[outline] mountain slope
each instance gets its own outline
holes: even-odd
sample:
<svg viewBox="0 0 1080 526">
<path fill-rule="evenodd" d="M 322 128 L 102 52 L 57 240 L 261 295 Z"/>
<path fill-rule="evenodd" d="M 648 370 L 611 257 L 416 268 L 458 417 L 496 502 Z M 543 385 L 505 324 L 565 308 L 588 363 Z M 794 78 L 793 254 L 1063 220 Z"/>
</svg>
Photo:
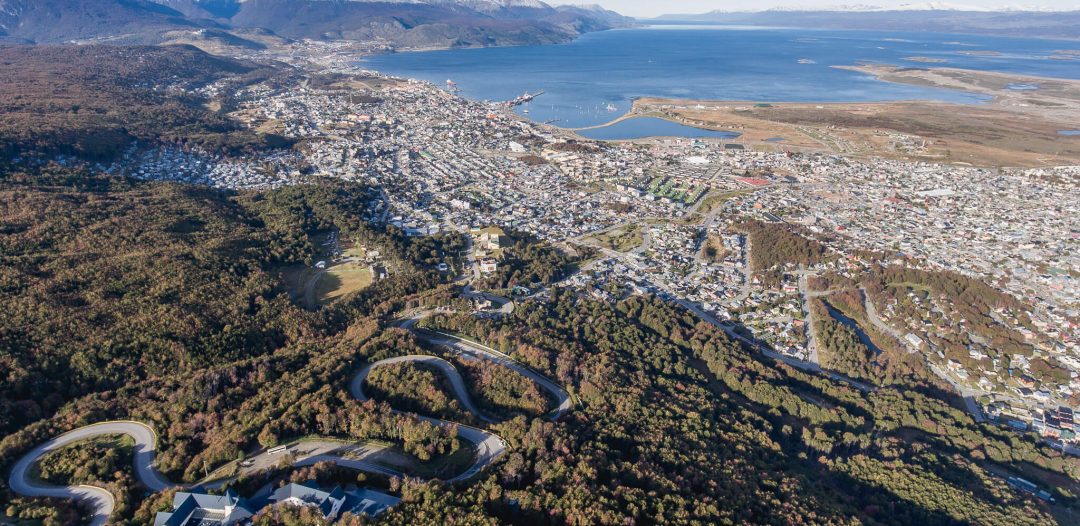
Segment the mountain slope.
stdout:
<svg viewBox="0 0 1080 526">
<path fill-rule="evenodd" d="M 59 42 L 110 35 L 115 37 L 131 35 L 148 36 L 158 30 L 197 27 L 198 23 L 188 19 L 181 13 L 166 6 L 145 0 L 0 0 L 0 36 L 37 42 Z"/>
<path fill-rule="evenodd" d="M 156 42 L 163 31 L 198 28 L 221 29 L 266 29 L 288 38 L 365 40 L 380 39 L 398 46 L 413 47 L 437 47 L 538 44 L 568 41 L 584 32 L 629 25 L 632 20 L 599 8 L 553 7 L 537 0 L 401 0 L 379 1 L 357 0 L 159 0 L 155 3 L 144 0 L 0 0 L 0 37 L 36 43 L 52 43 L 80 39 L 132 42 Z"/>
</svg>

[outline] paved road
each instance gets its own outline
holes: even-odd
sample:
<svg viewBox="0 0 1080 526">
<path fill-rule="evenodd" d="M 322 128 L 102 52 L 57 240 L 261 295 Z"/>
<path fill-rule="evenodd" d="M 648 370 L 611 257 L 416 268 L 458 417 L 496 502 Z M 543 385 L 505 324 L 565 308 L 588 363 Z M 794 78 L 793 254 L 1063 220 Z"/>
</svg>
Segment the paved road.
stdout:
<svg viewBox="0 0 1080 526">
<path fill-rule="evenodd" d="M 657 280 L 653 284 L 658 288 L 666 292 L 669 300 L 682 306 L 704 320 L 724 331 L 729 337 L 759 351 L 764 355 L 792 366 L 809 372 L 822 374 L 834 380 L 847 384 L 865 392 L 875 391 L 876 387 L 847 377 L 838 373 L 822 369 L 818 363 L 801 360 L 775 352 L 759 342 L 746 337 L 735 331 L 733 326 L 723 324 L 713 316 L 702 309 L 692 302 L 678 296 L 671 287 L 661 281 Z M 605 248 L 599 248 L 605 256 L 619 260 L 628 266 L 643 271 L 642 266 L 632 258 L 627 255 Z M 741 297 L 749 296 L 749 276 L 747 276 Z"/>
<path fill-rule="evenodd" d="M 213 489 L 222 486 L 240 476 L 249 475 L 260 471 L 275 468 L 286 455 L 293 457 L 292 465 L 296 467 L 306 467 L 322 461 L 331 461 L 341 466 L 363 471 L 401 477 L 406 474 L 375 461 L 380 458 L 393 462 L 401 460 L 405 457 L 388 450 L 389 446 L 373 443 L 357 443 L 344 440 L 322 439 L 304 439 L 288 445 L 288 452 L 271 454 L 264 450 L 245 459 L 236 475 L 226 478 L 221 478 L 213 472 L 204 480 L 209 481 L 199 484 L 208 489 Z"/>
<path fill-rule="evenodd" d="M 547 377 L 516 361 L 509 356 L 494 349 L 453 335 L 436 331 L 414 330 L 417 336 L 430 344 L 440 345 L 454 352 L 490 362 L 514 371 L 535 382 L 543 389 L 549 392 L 556 402 L 556 407 L 547 417 L 556 421 L 572 408 L 572 400 L 567 391 Z M 405 362 L 422 363 L 436 367 L 446 375 L 456 396 L 464 408 L 486 423 L 495 423 L 499 421 L 484 414 L 476 407 L 469 394 L 463 379 L 453 364 L 436 357 L 424 355 L 410 355 L 387 359 L 368 365 L 355 376 L 350 386 L 351 393 L 356 399 L 367 400 L 363 390 L 363 384 L 372 369 L 380 366 Z M 459 435 L 477 445 L 477 459 L 469 469 L 448 481 L 454 482 L 470 478 L 507 452 L 503 438 L 481 429 L 428 417 L 417 417 L 422 420 L 443 427 L 456 426 Z M 416 316 L 403 322 L 403 327 L 410 328 L 419 320 Z"/>
<path fill-rule="evenodd" d="M 491 362 L 519 373 L 535 382 L 554 396 L 558 406 L 548 417 L 555 421 L 571 408 L 571 399 L 566 391 L 546 377 L 515 361 L 508 356 L 488 347 L 444 333 L 425 331 L 415 331 L 420 338 L 434 344 L 441 345 L 452 351 Z M 353 379 L 350 385 L 350 393 L 359 400 L 368 400 L 362 386 L 372 370 L 378 367 L 399 363 L 420 363 L 438 368 L 450 380 L 452 389 L 463 407 L 482 421 L 491 424 L 499 421 L 481 413 L 472 400 L 464 380 L 453 364 L 437 357 L 425 355 L 408 355 L 383 360 L 367 365 Z M 422 421 L 445 428 L 455 427 L 459 436 L 477 445 L 477 458 L 471 467 L 461 474 L 446 481 L 453 482 L 469 479 L 506 453 L 506 443 L 501 437 L 484 430 L 430 417 L 416 416 Z M 403 323 L 407 328 L 415 324 L 416 317 Z"/>
<path fill-rule="evenodd" d="M 878 329 L 890 335 L 895 339 L 903 346 L 908 347 L 908 352 L 913 354 L 917 349 L 910 347 L 901 332 L 885 322 L 880 316 L 874 304 L 870 299 L 864 288 L 860 287 L 860 292 L 863 298 L 864 308 L 868 320 Z"/>
<path fill-rule="evenodd" d="M 429 343 L 446 346 L 452 350 L 491 362 L 512 370 L 528 378 L 550 393 L 555 400 L 556 406 L 552 413 L 548 415 L 548 419 L 557 420 L 572 408 L 572 401 L 568 392 L 552 380 L 532 369 L 518 362 L 509 356 L 490 347 L 449 334 L 437 331 L 417 331 L 417 336 Z"/>
<path fill-rule="evenodd" d="M 484 299 L 500 306 L 496 311 L 501 314 L 506 315 L 512 314 L 515 306 L 512 300 L 487 292 L 472 290 L 471 284 L 467 284 L 463 287 L 462 296 L 468 299 Z"/>
<path fill-rule="evenodd" d="M 966 407 L 973 417 L 976 422 L 985 422 L 986 420 L 976 400 L 980 396 L 986 394 L 990 394 L 989 392 L 971 388 L 966 386 L 951 378 L 948 374 L 935 364 L 927 361 L 928 366 L 933 373 L 953 387 L 962 398 Z"/>
<path fill-rule="evenodd" d="M 50 486 L 34 481 L 30 476 L 31 467 L 46 453 L 77 442 L 100 436 L 121 434 L 130 436 L 135 442 L 133 461 L 137 478 L 150 490 L 160 492 L 176 486 L 154 468 L 157 437 L 153 430 L 145 424 L 131 421 L 111 421 L 86 426 L 60 435 L 38 446 L 23 456 L 14 466 L 9 478 L 9 485 L 14 492 L 24 496 L 76 499 L 93 510 L 90 526 L 105 526 L 114 508 L 114 498 L 110 492 L 102 488 L 84 485 L 67 487 Z M 343 467 L 393 476 L 405 476 L 400 471 L 369 460 L 380 453 L 379 448 L 320 439 L 309 439 L 292 444 L 291 449 L 296 459 L 295 466 L 302 467 L 326 460 Z M 555 421 L 571 408 L 571 399 L 566 391 L 549 379 L 494 349 L 449 335 L 424 331 L 420 337 L 433 343 L 443 345 L 452 351 L 483 359 L 515 371 L 531 379 L 553 395 L 558 407 L 547 417 Z M 452 364 L 435 356 L 411 355 L 379 361 L 364 367 L 350 382 L 351 395 L 360 400 L 366 400 L 362 385 L 373 368 L 394 363 L 410 362 L 423 363 L 436 367 L 450 379 L 454 393 L 464 408 L 486 423 L 494 423 L 498 421 L 484 414 L 473 403 L 462 377 Z M 463 481 L 473 477 L 504 454 L 507 448 L 503 438 L 482 429 L 423 416 L 417 416 L 420 420 L 442 427 L 455 427 L 459 436 L 476 445 L 476 461 L 464 472 L 445 481 L 450 482 Z M 280 459 L 264 451 L 248 459 L 254 466 L 273 465 Z M 411 319 L 402 324 L 408 329 L 417 319 Z"/>
<path fill-rule="evenodd" d="M 764 355 L 775 360 L 781 361 L 793 367 L 814 373 L 822 374 L 832 379 L 849 385 L 865 392 L 870 392 L 876 390 L 874 386 L 852 379 L 838 373 L 822 369 L 818 364 L 801 360 L 775 352 L 759 342 L 750 339 L 736 332 L 733 327 L 722 324 L 714 317 L 690 302 L 676 297 L 676 299 L 672 300 L 686 308 L 701 318 L 723 330 L 730 337 L 750 347 L 759 351 Z"/>
<path fill-rule="evenodd" d="M 933 363 L 927 360 L 928 367 L 934 374 L 952 386 L 959 394 L 963 400 L 966 407 L 976 422 L 985 422 L 986 419 L 976 400 L 979 396 L 990 393 L 965 386 L 955 380 Z M 898 330 L 885 322 L 880 316 L 864 287 L 859 288 L 863 299 L 864 309 L 868 321 L 881 332 L 895 339 L 901 347 L 906 348 L 909 353 L 916 353 L 918 349 L 911 345 Z"/>
<path fill-rule="evenodd" d="M 798 279 L 798 288 L 801 296 L 801 306 L 804 317 L 804 329 L 806 333 L 807 343 L 807 348 L 809 352 L 809 360 L 816 365 L 820 366 L 820 356 L 814 332 L 815 325 L 813 311 L 810 307 L 810 297 L 817 297 L 816 293 L 809 291 L 808 284 L 808 277 L 810 273 L 806 271 L 804 265 L 801 264 L 797 273 Z"/>
<path fill-rule="evenodd" d="M 9 477 L 9 485 L 14 492 L 26 496 L 76 499 L 94 510 L 90 525 L 95 526 L 105 525 L 114 507 L 114 499 L 111 493 L 102 488 L 85 485 L 66 487 L 49 486 L 36 481 L 29 476 L 31 466 L 44 454 L 76 442 L 104 435 L 124 434 L 131 437 L 135 443 L 134 466 L 138 479 L 151 490 L 159 492 L 174 486 L 152 467 L 156 451 L 156 435 L 150 427 L 137 422 L 116 421 L 101 423 L 83 427 L 58 436 L 38 446 L 24 456 L 15 464 Z"/>
<path fill-rule="evenodd" d="M 362 387 L 372 370 L 376 368 L 399 363 L 413 363 L 425 365 L 439 369 L 451 382 L 451 386 L 462 407 L 486 423 L 493 423 L 498 421 L 485 415 L 475 405 L 470 396 L 463 378 L 454 365 L 438 357 L 427 355 L 407 355 L 386 359 L 370 364 L 362 369 L 353 379 L 350 385 L 350 391 L 354 398 L 363 401 L 369 399 L 364 393 Z"/>
</svg>

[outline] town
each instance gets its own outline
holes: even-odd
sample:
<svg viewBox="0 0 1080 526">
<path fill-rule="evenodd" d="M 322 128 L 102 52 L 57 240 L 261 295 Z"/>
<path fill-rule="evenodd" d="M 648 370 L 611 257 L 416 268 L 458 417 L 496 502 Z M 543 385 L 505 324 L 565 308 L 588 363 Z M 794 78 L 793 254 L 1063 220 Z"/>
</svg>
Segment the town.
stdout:
<svg viewBox="0 0 1080 526">
<path fill-rule="evenodd" d="M 764 152 L 741 146 L 737 140 L 660 138 L 599 143 L 555 127 L 531 122 L 514 113 L 512 104 L 468 101 L 439 86 L 339 65 L 334 70 L 349 80 L 281 89 L 259 84 L 239 89 L 234 117 L 252 128 L 273 129 L 298 142 L 293 149 L 257 158 L 225 158 L 194 150 L 168 149 L 134 150 L 108 170 L 143 178 L 178 180 L 229 188 L 271 188 L 326 177 L 366 183 L 379 190 L 382 199 L 368 213 L 369 220 L 395 225 L 411 235 L 474 231 L 491 226 L 527 233 L 567 249 L 594 253 L 576 274 L 558 284 L 604 299 L 647 292 L 675 301 L 721 325 L 730 333 L 792 364 L 817 371 L 822 368 L 809 302 L 824 293 L 807 285 L 821 275 L 856 281 L 875 265 L 866 253 L 884 254 L 885 260 L 915 269 L 953 272 L 988 284 L 1019 299 L 1031 312 L 991 312 L 992 319 L 1019 332 L 1026 353 L 1003 361 L 976 338 L 966 346 L 966 362 L 947 357 L 942 338 L 968 331 L 954 306 L 915 287 L 875 309 L 873 321 L 908 352 L 924 354 L 931 370 L 965 396 L 974 415 L 1020 430 L 1034 429 L 1065 449 L 1074 447 L 1078 427 L 1068 409 L 1080 396 L 1080 281 L 1080 166 L 993 170 L 968 166 L 879 159 L 853 159 L 827 153 Z M 740 225 L 748 221 L 791 226 L 817 239 L 834 258 L 799 268 L 784 268 L 778 281 L 763 281 L 753 268 L 754 243 Z M 497 269 L 497 257 L 474 257 L 479 272 Z M 1048 363 L 1065 375 L 1037 375 L 1031 371 Z"/>
</svg>

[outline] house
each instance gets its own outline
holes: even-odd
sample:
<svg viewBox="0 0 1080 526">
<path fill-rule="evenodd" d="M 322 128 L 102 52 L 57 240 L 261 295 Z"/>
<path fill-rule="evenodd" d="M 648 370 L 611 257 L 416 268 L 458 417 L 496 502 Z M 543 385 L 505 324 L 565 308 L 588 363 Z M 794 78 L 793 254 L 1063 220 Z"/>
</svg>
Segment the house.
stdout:
<svg viewBox="0 0 1080 526">
<path fill-rule="evenodd" d="M 154 526 L 230 526 L 245 521 L 254 515 L 255 510 L 251 509 L 245 499 L 239 498 L 235 492 L 229 490 L 223 495 L 212 495 L 203 493 L 177 492 L 173 500 L 173 512 L 158 512 L 155 518 Z"/>
<path fill-rule="evenodd" d="M 497 261 L 493 258 L 485 258 L 480 261 L 480 268 L 481 272 L 486 273 L 492 273 L 497 271 L 498 265 Z"/>
<path fill-rule="evenodd" d="M 377 281 L 380 280 L 384 280 L 388 278 L 388 272 L 385 266 L 378 264 L 369 265 L 369 271 L 372 275 L 372 279 Z"/>
<path fill-rule="evenodd" d="M 377 516 L 383 512 L 399 503 L 401 499 L 384 493 L 368 489 L 358 489 L 347 492 L 347 498 L 344 510 L 356 515 L 363 514 L 373 517 Z"/>
<path fill-rule="evenodd" d="M 318 488 L 313 482 L 302 484 L 291 483 L 274 491 L 269 500 L 271 504 L 287 504 L 295 506 L 311 506 L 319 508 L 325 518 L 332 519 L 337 517 L 345 503 L 346 497 L 344 490 L 339 486 L 328 492 Z"/>
<path fill-rule="evenodd" d="M 905 337 L 905 339 L 911 346 L 918 347 L 922 344 L 922 339 L 913 333 L 908 333 Z"/>
<path fill-rule="evenodd" d="M 484 232 L 479 239 L 479 243 L 480 247 L 489 250 L 497 250 L 503 248 L 505 245 L 505 236 L 495 232 Z"/>
<path fill-rule="evenodd" d="M 318 508 L 324 517 L 328 519 L 334 519 L 347 512 L 356 515 L 363 514 L 373 517 L 400 502 L 399 498 L 369 489 L 361 489 L 345 491 L 339 485 L 328 492 L 320 488 L 312 481 L 301 484 L 292 483 L 277 489 L 269 498 L 270 504 L 286 504 L 296 506 L 309 506 Z"/>
</svg>

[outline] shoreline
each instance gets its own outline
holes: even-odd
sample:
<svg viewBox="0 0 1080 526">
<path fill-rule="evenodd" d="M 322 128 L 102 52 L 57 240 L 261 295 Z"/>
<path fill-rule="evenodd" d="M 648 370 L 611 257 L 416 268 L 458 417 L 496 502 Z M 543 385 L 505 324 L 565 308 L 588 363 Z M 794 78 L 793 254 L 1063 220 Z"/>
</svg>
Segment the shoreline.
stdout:
<svg viewBox="0 0 1080 526">
<path fill-rule="evenodd" d="M 841 104 L 824 105 L 771 103 L 767 107 L 735 106 L 673 110 L 664 117 L 678 124 L 715 131 L 731 131 L 743 134 L 732 140 L 754 150 L 816 152 L 854 157 L 881 158 L 998 168 L 1003 167 L 1031 168 L 1080 164 L 1080 136 L 1060 135 L 1061 125 L 1021 118 L 1009 111 L 990 108 L 979 108 L 957 111 L 966 107 L 946 103 L 910 102 L 905 103 Z"/>
<path fill-rule="evenodd" d="M 401 53 L 423 53 L 443 51 L 470 50 L 529 47 L 540 47 L 564 45 L 572 43 L 588 35 L 620 30 L 643 29 L 651 24 L 620 27 L 613 27 L 604 29 L 585 31 L 571 38 L 556 41 L 540 43 L 530 43 L 456 46 L 451 45 L 443 46 L 426 46 L 397 48 L 391 47 L 385 50 L 359 55 L 360 58 L 389 55 Z"/>
<path fill-rule="evenodd" d="M 1080 163 L 1080 136 L 1060 132 L 1077 128 L 1071 123 L 1080 122 L 1080 80 L 999 72 L 940 67 L 910 67 L 871 63 L 829 66 L 872 76 L 877 81 L 959 91 L 986 98 L 978 103 L 955 102 L 928 99 L 864 102 L 779 102 L 669 98 L 649 96 L 634 97 L 629 111 L 603 124 L 571 130 L 576 132 L 607 127 L 638 117 L 653 117 L 701 130 L 740 133 L 730 141 L 766 151 L 787 151 L 822 152 L 855 157 L 874 157 L 991 167 L 1040 167 Z M 1017 88 L 1032 85 L 1034 89 Z"/>
<path fill-rule="evenodd" d="M 927 65 L 911 66 L 866 61 L 826 67 L 869 76 L 876 82 L 907 85 L 970 95 L 966 100 L 947 100 L 931 98 L 858 102 L 770 101 L 669 98 L 646 95 L 632 97 L 630 108 L 620 115 L 590 126 L 566 127 L 515 112 L 515 117 L 572 139 L 607 142 L 639 141 L 663 138 L 692 138 L 695 134 L 648 135 L 645 129 L 640 137 L 598 140 L 581 133 L 611 127 L 635 118 L 652 117 L 707 132 L 725 132 L 739 134 L 729 139 L 706 137 L 702 140 L 723 140 L 741 144 L 754 150 L 816 152 L 862 157 L 866 156 L 994 167 L 1036 167 L 1080 163 L 1080 140 L 1058 131 L 1076 129 L 1075 122 L 1080 122 L 1080 80 L 1075 79 Z M 360 59 L 355 65 L 376 69 Z M 1034 84 L 1034 90 L 1019 87 Z"/>
</svg>

